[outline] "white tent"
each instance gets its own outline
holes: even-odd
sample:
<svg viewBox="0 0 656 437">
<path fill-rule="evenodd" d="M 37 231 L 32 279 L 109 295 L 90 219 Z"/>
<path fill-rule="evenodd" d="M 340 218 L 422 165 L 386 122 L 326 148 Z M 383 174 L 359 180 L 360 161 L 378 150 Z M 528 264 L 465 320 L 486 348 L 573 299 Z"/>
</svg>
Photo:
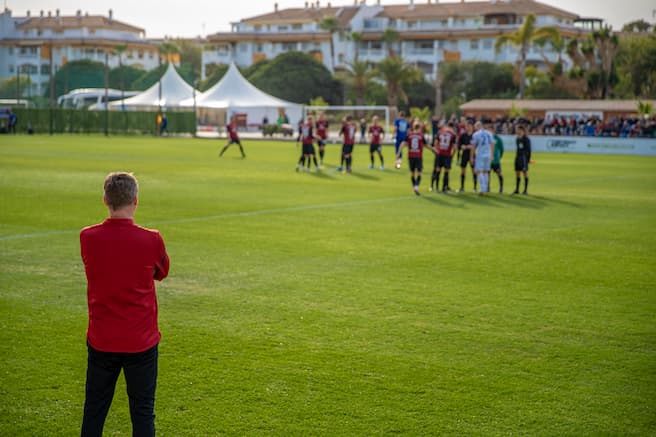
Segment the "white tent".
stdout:
<svg viewBox="0 0 656 437">
<path fill-rule="evenodd" d="M 159 81 L 149 88 L 141 93 L 122 101 L 114 101 L 109 104 L 110 109 L 121 109 L 124 104 L 127 110 L 150 110 L 157 109 L 161 106 L 162 110 L 168 110 L 180 108 L 180 102 L 186 99 L 193 98 L 194 92 L 193 87 L 186 83 L 177 72 L 173 64 L 169 64 L 167 70 L 161 79 L 161 102 L 159 98 Z M 197 96 L 200 93 L 196 91 Z"/>
<path fill-rule="evenodd" d="M 196 96 L 196 107 L 221 110 L 226 111 L 228 116 L 235 114 L 247 114 L 247 124 L 260 124 L 265 115 L 271 124 L 275 123 L 281 111 L 285 111 L 291 124 L 295 125 L 302 117 L 302 105 L 280 99 L 270 95 L 258 89 L 243 77 L 234 63 L 231 63 L 229 69 L 220 81 L 202 94 Z M 186 106 L 190 107 L 194 105 L 194 99 L 190 98 L 181 102 L 181 106 Z"/>
</svg>

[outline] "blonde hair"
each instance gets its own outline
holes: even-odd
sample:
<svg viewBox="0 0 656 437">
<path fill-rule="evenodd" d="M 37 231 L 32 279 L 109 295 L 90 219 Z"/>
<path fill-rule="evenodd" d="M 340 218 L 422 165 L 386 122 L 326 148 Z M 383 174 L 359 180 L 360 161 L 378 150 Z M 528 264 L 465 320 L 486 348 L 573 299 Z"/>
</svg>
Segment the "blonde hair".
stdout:
<svg viewBox="0 0 656 437">
<path fill-rule="evenodd" d="M 112 172 L 107 175 L 104 182 L 104 197 L 109 207 L 113 210 L 117 210 L 128 205 L 132 204 L 137 197 L 138 191 L 138 181 L 132 173 L 124 172 Z"/>
</svg>

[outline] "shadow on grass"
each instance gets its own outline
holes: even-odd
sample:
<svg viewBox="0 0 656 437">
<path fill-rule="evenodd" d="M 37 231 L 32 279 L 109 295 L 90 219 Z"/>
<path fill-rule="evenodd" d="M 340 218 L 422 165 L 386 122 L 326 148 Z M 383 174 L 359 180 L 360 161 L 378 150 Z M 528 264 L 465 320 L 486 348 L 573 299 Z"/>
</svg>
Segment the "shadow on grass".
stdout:
<svg viewBox="0 0 656 437">
<path fill-rule="evenodd" d="M 559 204 L 572 207 L 581 208 L 580 204 L 559 199 L 553 199 L 541 196 L 525 195 L 518 195 L 491 193 L 483 195 L 471 193 L 460 194 L 448 195 L 451 199 L 463 202 L 463 205 L 467 204 L 476 205 L 485 205 L 495 207 L 516 207 L 534 209 L 541 209 L 549 207 L 550 204 Z M 448 206 L 456 206 L 449 202 L 442 202 Z"/>
<path fill-rule="evenodd" d="M 320 179 L 335 180 L 335 176 L 324 171 L 314 171 L 316 172 L 312 172 L 308 173 L 309 175 Z"/>
<path fill-rule="evenodd" d="M 380 178 L 376 176 L 369 174 L 357 172 L 352 172 L 351 175 L 358 178 L 366 180 L 380 180 Z"/>
</svg>

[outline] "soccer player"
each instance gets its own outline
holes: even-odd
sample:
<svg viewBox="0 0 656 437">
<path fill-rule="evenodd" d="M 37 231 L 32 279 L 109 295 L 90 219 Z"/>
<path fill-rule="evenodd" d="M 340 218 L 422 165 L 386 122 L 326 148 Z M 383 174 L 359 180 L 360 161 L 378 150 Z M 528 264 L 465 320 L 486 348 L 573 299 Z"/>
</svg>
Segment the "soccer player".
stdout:
<svg viewBox="0 0 656 437">
<path fill-rule="evenodd" d="M 229 139 L 227 144 L 222 150 L 219 155 L 221 157 L 229 147 L 233 144 L 237 144 L 239 147 L 243 158 L 247 157 L 246 156 L 238 135 L 236 122 L 235 117 L 231 117 L 230 122 L 227 127 L 227 130 L 229 135 Z"/>
<path fill-rule="evenodd" d="M 524 179 L 524 190 L 522 194 L 527 195 L 529 165 L 531 158 L 531 142 L 526 133 L 526 128 L 519 124 L 516 129 L 517 133 L 516 142 L 516 156 L 515 160 L 516 182 L 516 188 L 513 194 L 519 194 L 520 180 L 520 174 L 523 173 Z"/>
<path fill-rule="evenodd" d="M 312 159 L 317 170 L 322 170 L 318 163 L 313 143 L 316 140 L 320 140 L 320 137 L 314 134 L 314 121 L 312 116 L 308 115 L 305 122 L 299 126 L 299 135 L 297 139 L 297 145 L 300 140 L 302 143 L 302 153 L 296 168 L 296 172 L 301 168 L 309 171 L 311 167 L 311 159 Z M 306 159 L 307 163 L 307 168 L 303 164 Z"/>
<path fill-rule="evenodd" d="M 442 193 L 446 193 L 450 190 L 449 185 L 449 172 L 451 168 L 453 154 L 455 149 L 456 141 L 456 134 L 454 130 L 454 124 L 450 121 L 447 126 L 442 125 L 435 140 L 434 145 L 437 149 L 437 153 L 435 157 L 435 161 L 430 190 L 432 191 L 434 183 L 436 192 L 439 188 L 439 181 L 441 170 L 444 169 Z"/>
<path fill-rule="evenodd" d="M 158 309 L 155 282 L 167 278 L 170 262 L 160 232 L 139 226 L 134 223 L 134 213 L 137 207 L 138 183 L 131 173 L 119 172 L 107 174 L 104 183 L 104 204 L 108 207 L 109 217 L 99 224 L 86 227 L 80 232 L 80 249 L 87 280 L 88 319 L 87 338 L 87 367 L 81 436 L 101 436 L 106 418 L 112 402 L 117 381 L 122 369 L 127 387 L 133 436 L 155 436 L 154 413 L 158 363 L 158 346 L 161 336 L 158 326 Z"/>
<path fill-rule="evenodd" d="M 395 146 L 395 155 L 399 155 L 399 151 L 407 140 L 408 130 L 410 126 L 407 120 L 403 111 L 400 111 L 398 117 L 394 122 Z M 396 165 L 396 169 L 400 168 L 401 164 L 401 160 L 402 154 L 401 157 L 397 158 Z"/>
<path fill-rule="evenodd" d="M 355 140 L 357 128 L 355 124 L 353 123 L 351 115 L 346 115 L 345 121 L 339 134 L 343 137 L 343 142 L 341 164 L 337 171 L 344 171 L 348 173 L 352 173 L 352 156 Z"/>
<path fill-rule="evenodd" d="M 480 121 L 476 121 L 475 126 L 476 132 L 472 135 L 471 144 L 473 146 L 474 160 L 474 168 L 477 175 L 480 188 L 480 195 L 489 192 L 489 176 L 491 165 L 491 159 L 494 152 L 494 139 L 491 133 L 483 127 L 483 123 Z"/>
<path fill-rule="evenodd" d="M 411 172 L 411 180 L 414 193 L 418 196 L 420 195 L 419 188 L 421 180 L 421 174 L 423 167 L 423 149 L 426 145 L 424 136 L 421 130 L 421 125 L 418 123 L 413 126 L 413 130 L 409 134 L 406 141 L 401 145 L 396 155 L 397 160 L 401 159 L 403 148 L 407 145 L 409 149 L 408 154 L 409 167 Z M 428 146 L 435 154 L 437 152 L 430 146 Z"/>
<path fill-rule="evenodd" d="M 328 131 L 329 123 L 325 116 L 323 112 L 319 114 L 319 117 L 315 124 L 316 128 L 316 133 L 320 139 L 319 139 L 317 144 L 319 151 L 319 160 L 320 166 L 322 166 L 325 153 L 325 149 L 327 141 L 328 135 Z"/>
<path fill-rule="evenodd" d="M 464 127 L 464 131 L 460 136 L 458 140 L 458 147 L 457 156 L 460 163 L 461 170 L 460 181 L 461 183 L 459 192 L 464 192 L 464 185 L 466 174 L 466 169 L 469 164 L 471 169 L 474 188 L 475 193 L 477 189 L 477 180 L 471 158 L 471 138 L 473 134 L 473 124 L 471 120 L 466 120 Z"/>
<path fill-rule="evenodd" d="M 502 173 L 501 164 L 501 160 L 503 156 L 504 152 L 504 147 L 503 142 L 499 135 L 491 131 L 493 135 L 494 141 L 494 152 L 491 165 L 491 170 L 497 174 L 500 186 L 499 193 L 503 193 L 504 179 Z"/>
<path fill-rule="evenodd" d="M 384 136 L 384 131 L 383 127 L 378 124 L 379 119 L 378 116 L 373 116 L 371 125 L 368 130 L 370 141 L 370 161 L 371 159 L 370 169 L 373 169 L 375 166 L 375 162 L 374 153 L 377 152 L 380 160 L 380 169 L 383 170 L 384 168 L 384 161 L 382 153 L 382 148 L 381 143 Z"/>
</svg>

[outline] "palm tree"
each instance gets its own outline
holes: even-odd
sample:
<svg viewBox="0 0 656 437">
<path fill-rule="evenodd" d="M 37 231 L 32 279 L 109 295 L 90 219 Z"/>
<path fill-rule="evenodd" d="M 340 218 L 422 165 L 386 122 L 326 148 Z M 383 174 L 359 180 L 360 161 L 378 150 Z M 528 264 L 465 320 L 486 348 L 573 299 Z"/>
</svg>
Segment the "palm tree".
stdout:
<svg viewBox="0 0 656 437">
<path fill-rule="evenodd" d="M 358 32 L 353 32 L 349 35 L 349 39 L 354 43 L 354 60 L 353 58 L 354 63 L 357 63 L 359 58 L 359 52 L 360 44 L 362 40 L 362 34 Z"/>
<path fill-rule="evenodd" d="M 398 105 L 399 96 L 404 102 L 408 102 L 408 97 L 403 87 L 406 84 L 421 80 L 422 74 L 419 70 L 414 67 L 404 63 L 400 57 L 388 57 L 379 63 L 377 67 L 378 76 L 385 81 L 388 95 L 388 104 L 391 108 L 396 109 Z"/>
<path fill-rule="evenodd" d="M 502 35 L 498 37 L 495 43 L 495 49 L 498 53 L 504 46 L 509 44 L 519 48 L 519 61 L 520 81 L 519 85 L 520 91 L 519 97 L 523 99 L 524 95 L 526 76 L 526 58 L 528 50 L 531 44 L 550 39 L 556 39 L 559 35 L 558 30 L 552 26 L 536 27 L 536 16 L 529 13 L 526 17 L 521 27 L 515 32 Z"/>
<path fill-rule="evenodd" d="M 125 99 L 124 94 L 124 72 L 123 68 L 122 59 L 123 54 L 127 49 L 127 44 L 119 44 L 114 47 L 114 52 L 118 57 L 119 67 L 121 76 L 120 77 L 121 100 L 122 102 L 122 111 L 125 111 L 124 100 Z"/>
<path fill-rule="evenodd" d="M 330 43 L 331 65 L 333 72 L 335 68 L 335 64 L 334 45 L 333 38 L 334 34 L 340 32 L 340 27 L 339 22 L 336 17 L 324 17 L 319 23 L 319 27 L 324 30 L 330 33 Z"/>
<path fill-rule="evenodd" d="M 601 80 L 602 93 L 601 97 L 604 99 L 608 98 L 610 93 L 611 82 L 613 78 L 613 62 L 618 50 L 619 39 L 617 35 L 613 33 L 611 27 L 607 26 L 602 29 L 593 32 L 591 36 L 600 60 Z"/>
<path fill-rule="evenodd" d="M 389 55 L 391 57 L 395 57 L 395 52 L 393 46 L 395 42 L 399 40 L 400 36 L 398 32 L 388 28 L 384 32 L 381 37 L 381 41 L 384 42 L 388 49 Z"/>
<path fill-rule="evenodd" d="M 356 105 L 360 106 L 365 104 L 365 93 L 368 86 L 377 75 L 376 71 L 372 69 L 370 63 L 365 61 L 355 61 L 351 63 L 347 63 L 347 69 L 338 75 L 346 82 L 348 86 L 354 90 L 356 98 Z"/>
</svg>

